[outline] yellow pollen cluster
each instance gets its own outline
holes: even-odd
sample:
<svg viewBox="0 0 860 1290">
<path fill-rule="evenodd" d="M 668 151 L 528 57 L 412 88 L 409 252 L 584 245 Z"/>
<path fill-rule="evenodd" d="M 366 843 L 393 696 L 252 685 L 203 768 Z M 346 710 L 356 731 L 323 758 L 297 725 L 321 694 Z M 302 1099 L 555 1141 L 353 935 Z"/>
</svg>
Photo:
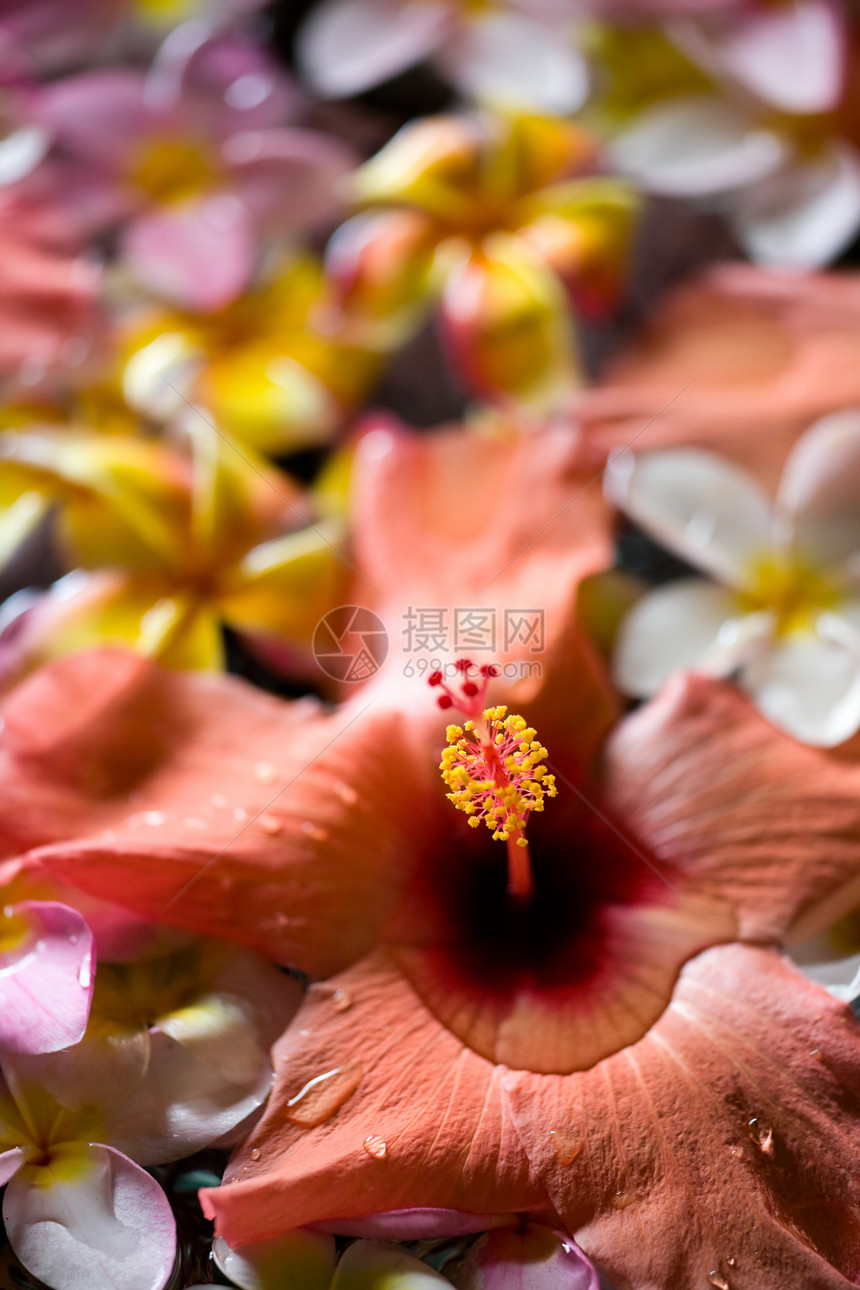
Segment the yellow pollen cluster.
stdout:
<svg viewBox="0 0 860 1290">
<path fill-rule="evenodd" d="M 524 848 L 528 843 L 522 834 L 530 813 L 543 811 L 545 797 L 556 797 L 555 777 L 542 765 L 548 754 L 522 716 L 507 713 L 506 706 L 486 708 L 482 716 L 487 730 L 481 739 L 474 721 L 467 721 L 463 727 L 452 725 L 447 728 L 448 746 L 444 749 L 440 766 L 443 779 L 450 790 L 446 797 L 468 816 L 470 826 L 478 827 L 482 820 L 492 832 L 494 840 L 506 841 L 512 837 Z"/>
</svg>

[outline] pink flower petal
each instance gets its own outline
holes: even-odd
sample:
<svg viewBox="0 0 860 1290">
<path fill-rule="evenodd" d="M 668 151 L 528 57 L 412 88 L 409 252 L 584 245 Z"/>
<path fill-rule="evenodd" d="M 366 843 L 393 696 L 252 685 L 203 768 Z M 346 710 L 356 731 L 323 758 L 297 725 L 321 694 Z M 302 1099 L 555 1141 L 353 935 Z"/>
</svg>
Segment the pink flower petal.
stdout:
<svg viewBox="0 0 860 1290">
<path fill-rule="evenodd" d="M 316 1230 L 335 1232 L 339 1235 L 376 1239 L 422 1240 L 446 1236 L 467 1235 L 499 1227 L 516 1226 L 518 1221 L 514 1215 L 478 1214 L 438 1207 L 434 1208 L 416 1208 L 386 1211 L 356 1219 L 339 1219 L 314 1225 Z"/>
<path fill-rule="evenodd" d="M 78 1043 L 85 1031 L 92 997 L 94 969 L 92 933 L 81 914 L 65 905 L 54 902 L 24 901 L 7 908 L 11 919 L 0 918 L 0 936 L 6 922 L 21 919 L 27 926 L 26 936 L 20 946 L 0 953 L 0 1048 L 17 1053 L 51 1053 Z"/>
<path fill-rule="evenodd" d="M 352 150 L 340 141 L 318 131 L 286 129 L 236 133 L 224 142 L 222 156 L 230 168 L 232 185 L 248 210 L 256 219 L 282 235 L 295 231 L 303 231 L 322 220 L 332 219 L 342 207 L 342 201 L 337 192 L 338 182 L 354 168 L 357 159 Z"/>
<path fill-rule="evenodd" d="M 563 33 L 519 13 L 489 9 L 466 18 L 452 37 L 437 53 L 434 60 L 461 91 L 475 98 L 508 103 L 563 115 L 575 111 L 583 102 L 588 90 L 588 69 L 584 58 Z"/>
<path fill-rule="evenodd" d="M 393 76 L 433 53 L 445 35 L 451 20 L 452 4 L 443 0 L 424 0 L 418 4 L 395 0 L 324 0 L 313 11 L 302 27 L 298 40 L 298 59 L 304 74 L 317 91 L 330 97 L 343 97 L 358 93 Z"/>
<path fill-rule="evenodd" d="M 173 1270 L 176 1246 L 176 1229 L 168 1199 L 156 1181 L 137 1165 L 112 1147 L 71 1143 L 54 1148 L 48 1165 L 24 1167 L 8 1184 L 3 1203 L 3 1216 L 10 1244 L 26 1269 L 59 1290 L 162 1290 Z"/>
<path fill-rule="evenodd" d="M 572 1239 L 543 1226 L 528 1224 L 519 1231 L 490 1231 L 472 1246 L 458 1272 L 458 1290 L 601 1290 L 597 1271 Z"/>
<path fill-rule="evenodd" d="M 0 1186 L 4 1186 L 14 1175 L 25 1161 L 23 1149 L 17 1147 L 0 1153 Z"/>
<path fill-rule="evenodd" d="M 233 300 L 247 284 L 254 269 L 256 257 L 255 239 L 247 212 L 239 198 L 230 193 L 213 193 L 197 201 L 150 211 L 128 227 L 122 239 L 122 253 L 131 271 L 147 288 L 181 307 L 204 313 L 220 309 Z"/>
<path fill-rule="evenodd" d="M 125 168 L 131 152 L 152 128 L 153 115 L 144 97 L 144 75 L 135 69 L 115 67 L 67 77 L 44 86 L 41 113 L 42 118 L 53 131 L 58 142 L 81 158 L 118 172 Z"/>
<path fill-rule="evenodd" d="M 651 535 L 687 561 L 735 587 L 745 588 L 751 576 L 751 563 L 769 549 L 771 542 L 772 508 L 765 494 L 745 471 L 715 455 L 691 448 L 639 455 L 624 451 L 611 458 L 605 477 L 606 493 L 625 513 Z"/>
</svg>

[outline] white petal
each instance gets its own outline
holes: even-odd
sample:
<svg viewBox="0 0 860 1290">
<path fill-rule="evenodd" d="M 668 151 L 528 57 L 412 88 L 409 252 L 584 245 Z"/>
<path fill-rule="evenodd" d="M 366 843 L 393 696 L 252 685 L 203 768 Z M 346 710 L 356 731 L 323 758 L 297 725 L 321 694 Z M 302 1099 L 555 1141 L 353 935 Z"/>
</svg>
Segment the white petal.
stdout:
<svg viewBox="0 0 860 1290">
<path fill-rule="evenodd" d="M 297 1229 L 273 1239 L 245 1246 L 239 1251 L 234 1250 L 219 1236 L 213 1242 L 214 1261 L 223 1273 L 242 1290 L 329 1290 L 336 1260 L 335 1238 L 328 1234 Z"/>
<path fill-rule="evenodd" d="M 651 191 L 670 196 L 703 196 L 742 186 L 771 174 L 784 160 L 786 146 L 770 131 L 758 127 L 751 116 L 723 100 L 708 96 L 675 97 L 643 111 L 611 144 L 610 152 L 615 165 Z"/>
<path fill-rule="evenodd" d="M 732 216 L 733 226 L 744 247 L 752 258 L 761 264 L 800 268 L 813 268 L 826 264 L 846 247 L 860 227 L 860 156 L 849 144 L 839 143 L 820 153 L 813 160 L 793 163 L 742 195 Z"/>
<path fill-rule="evenodd" d="M 439 52 L 435 60 L 444 70 L 450 80 L 464 93 L 478 99 L 507 103 L 563 114 L 575 111 L 585 99 L 588 88 L 587 64 L 581 54 L 558 32 L 521 14 L 490 10 L 464 22 L 456 34 Z"/>
<path fill-rule="evenodd" d="M 168 1199 L 152 1177 L 111 1147 L 70 1143 L 53 1149 L 53 1161 L 50 1165 L 25 1167 L 8 1183 L 3 1204 L 3 1217 L 12 1249 L 28 1270 L 56 1290 L 163 1290 L 174 1266 L 176 1240 L 175 1224 Z"/>
<path fill-rule="evenodd" d="M 818 636 L 796 634 L 781 640 L 769 651 L 749 664 L 742 673 L 741 681 L 761 712 L 776 726 L 800 741 L 814 746 L 833 747 L 850 738 L 860 727 L 860 658 L 856 652 L 835 641 L 822 639 Z"/>
<path fill-rule="evenodd" d="M 787 461 L 780 484 L 776 507 L 793 535 L 798 551 L 816 566 L 832 565 L 860 553 L 860 409 L 837 412 L 820 419 L 798 440 Z"/>
<path fill-rule="evenodd" d="M 409 1255 L 403 1248 L 363 1240 L 359 1240 L 347 1248 L 338 1263 L 330 1290 L 438 1290 L 451 1284 L 426 1264 Z"/>
<path fill-rule="evenodd" d="M 50 144 L 50 136 L 46 131 L 35 125 L 22 127 L 0 140 L 0 186 L 15 183 L 29 173 L 44 157 Z"/>
<path fill-rule="evenodd" d="M 746 13 L 732 15 L 722 45 L 723 65 L 755 94 L 774 106 L 793 113 L 816 113 L 831 110 L 839 100 L 843 81 L 843 24 L 839 10 L 828 0 L 791 0 L 784 4 L 754 6 Z"/>
<path fill-rule="evenodd" d="M 706 570 L 732 586 L 746 586 L 749 564 L 770 547 L 772 508 L 765 494 L 744 470 L 707 451 L 687 449 L 636 455 L 626 450 L 611 458 L 605 474 L 605 486 L 608 498 L 657 540 L 695 566 Z"/>
<path fill-rule="evenodd" d="M 651 697 L 675 671 L 691 669 L 714 675 L 727 675 L 733 668 L 732 656 L 719 650 L 720 632 L 738 613 L 737 599 L 724 588 L 697 578 L 685 578 L 648 592 L 633 607 L 624 619 L 616 643 L 613 664 L 614 679 L 622 692 L 639 697 Z"/>
<path fill-rule="evenodd" d="M 393 76 L 433 53 L 442 39 L 449 25 L 452 5 L 441 0 L 422 0 L 414 4 L 402 0 L 326 0 L 312 11 L 301 28 L 297 42 L 297 57 L 303 73 L 318 92 L 331 97 L 342 97 L 359 93 Z"/>
</svg>

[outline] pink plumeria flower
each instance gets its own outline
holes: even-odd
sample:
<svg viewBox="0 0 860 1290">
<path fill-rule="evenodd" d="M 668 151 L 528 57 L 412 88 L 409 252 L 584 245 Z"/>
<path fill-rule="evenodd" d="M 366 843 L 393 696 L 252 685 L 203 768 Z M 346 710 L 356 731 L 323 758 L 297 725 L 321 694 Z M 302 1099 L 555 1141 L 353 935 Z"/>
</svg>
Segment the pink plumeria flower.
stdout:
<svg viewBox="0 0 860 1290">
<path fill-rule="evenodd" d="M 771 722 L 805 743 L 834 747 L 860 729 L 860 411 L 845 411 L 821 419 L 802 436 L 788 458 L 774 503 L 747 472 L 707 452 L 692 449 L 637 455 L 625 451 L 612 459 L 606 475 L 609 497 L 637 523 L 666 546 L 712 577 L 685 577 L 646 593 L 625 619 L 617 644 L 614 667 L 617 683 L 630 695 L 652 696 L 675 671 L 688 668 L 717 677 L 737 672 L 739 683 Z"/>
<path fill-rule="evenodd" d="M 146 288 L 182 307 L 201 312 L 218 310 L 236 298 L 253 277 L 265 240 L 303 230 L 337 210 L 334 182 L 351 167 L 353 158 L 346 146 L 320 133 L 283 125 L 297 106 L 297 93 L 287 78 L 258 46 L 235 35 L 210 36 L 201 24 L 186 24 L 168 36 L 148 74 L 126 66 L 88 72 L 55 82 L 46 89 L 43 116 L 56 135 L 58 165 L 64 156 L 77 164 L 78 178 L 77 206 L 86 200 L 100 211 L 103 227 L 120 226 L 120 253 L 128 269 Z"/>
<path fill-rule="evenodd" d="M 860 152 L 841 132 L 837 114 L 845 89 L 846 42 L 844 14 L 832 0 L 791 0 L 778 6 L 753 1 L 723 12 L 678 18 L 667 25 L 663 34 L 655 32 L 651 56 L 652 78 L 643 84 L 642 104 L 613 125 L 612 155 L 616 165 L 649 191 L 673 197 L 691 197 L 724 211 L 735 235 L 749 256 L 759 263 L 811 267 L 827 263 L 849 243 L 860 225 Z M 653 59 L 663 83 L 659 93 L 654 92 Z"/>
<path fill-rule="evenodd" d="M 56 901 L 20 901 L 0 908 L 0 1052 L 35 1054 L 57 1051 L 79 1042 L 86 1029 L 93 989 L 93 935 L 81 913 Z"/>
<path fill-rule="evenodd" d="M 298 54 L 303 73 L 318 92 L 334 98 L 362 92 L 426 58 L 467 97 L 502 102 L 564 114 L 576 110 L 587 96 L 588 80 L 586 61 L 571 37 L 572 15 L 562 0 L 505 0 L 479 5 L 463 4 L 456 0 L 325 0 L 312 10 L 299 35 Z"/>
</svg>

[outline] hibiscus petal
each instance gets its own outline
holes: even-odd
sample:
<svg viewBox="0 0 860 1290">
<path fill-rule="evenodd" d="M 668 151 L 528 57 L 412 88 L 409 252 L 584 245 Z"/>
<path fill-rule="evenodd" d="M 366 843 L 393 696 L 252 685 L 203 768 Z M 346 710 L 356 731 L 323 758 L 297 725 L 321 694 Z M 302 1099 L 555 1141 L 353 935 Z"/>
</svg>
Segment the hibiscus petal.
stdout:
<svg viewBox="0 0 860 1290">
<path fill-rule="evenodd" d="M 573 112 L 583 104 L 588 88 L 587 63 L 577 48 L 566 42 L 562 33 L 521 13 L 489 10 L 472 15 L 437 53 L 434 60 L 458 88 L 474 98 L 534 108 L 563 115 Z"/>
<path fill-rule="evenodd" d="M 151 210 L 129 225 L 122 238 L 122 253 L 132 273 L 150 290 L 162 295 L 178 306 L 200 312 L 210 312 L 228 305 L 248 283 L 255 265 L 256 253 L 255 241 L 249 218 L 240 199 L 231 193 L 215 193 L 197 201 Z"/>
<path fill-rule="evenodd" d="M 718 675 L 728 674 L 734 666 L 732 652 L 719 646 L 721 632 L 741 610 L 737 597 L 725 589 L 700 579 L 684 578 L 647 592 L 626 615 L 616 640 L 613 671 L 616 682 L 625 693 L 646 697 L 653 695 L 674 672 L 687 669 Z"/>
<path fill-rule="evenodd" d="M 3 1200 L 3 1217 L 11 1246 L 27 1270 L 57 1290 L 92 1290 L 93 1286 L 122 1290 L 163 1290 L 173 1268 L 176 1246 L 176 1229 L 169 1201 L 154 1179 L 113 1147 L 71 1143 L 53 1148 L 49 1165 L 23 1167 L 9 1184 Z"/>
<path fill-rule="evenodd" d="M 834 747 L 851 738 L 860 727 L 860 654 L 854 641 L 853 647 L 835 639 L 823 639 L 821 635 L 796 634 L 776 642 L 770 649 L 748 663 L 741 674 L 741 682 L 763 714 L 778 727 L 805 743 L 822 747 Z"/>
<path fill-rule="evenodd" d="M 800 555 L 816 567 L 836 564 L 860 553 L 860 513 L 856 502 L 860 493 L 860 411 L 848 410 L 825 417 L 810 428 L 792 450 L 785 467 L 777 499 L 777 507 L 786 517 Z"/>
<path fill-rule="evenodd" d="M 772 508 L 765 494 L 745 471 L 715 455 L 690 448 L 638 455 L 625 450 L 612 458 L 606 472 L 605 485 L 609 497 L 646 531 L 683 558 L 733 586 L 743 588 L 750 578 L 750 563 L 770 546 Z"/>
<path fill-rule="evenodd" d="M 331 97 L 344 97 L 358 93 L 393 76 L 432 53 L 444 36 L 450 21 L 452 5 L 441 0 L 428 0 L 419 4 L 404 3 L 400 0 L 324 0 L 304 23 L 298 38 L 298 60 L 303 73 L 318 92 Z"/>
<path fill-rule="evenodd" d="M 22 923 L 20 942 L 13 948 L 4 947 L 0 957 L 0 1048 L 15 1053 L 51 1053 L 78 1043 L 86 1029 L 93 989 L 93 936 L 84 918 L 75 910 L 57 902 L 23 901 L 3 910 L 4 917 L 0 917 L 0 946 L 5 941 L 7 924 Z"/>
<path fill-rule="evenodd" d="M 826 264 L 847 247 L 860 225 L 860 154 L 847 144 L 840 143 L 805 160 L 786 167 L 741 196 L 731 218 L 736 234 L 749 257 L 764 265 L 810 269 Z"/>
<path fill-rule="evenodd" d="M 318 976 L 338 969 L 372 944 L 408 877 L 417 839 L 422 841 L 422 768 L 411 781 L 412 750 L 400 715 L 372 710 L 366 697 L 328 717 L 311 701 L 285 704 L 235 679 L 168 672 L 117 651 L 77 655 L 42 671 L 17 690 L 7 710 L 6 740 L 11 760 L 0 791 L 10 855 L 38 842 L 64 838 L 36 855 L 57 876 L 148 917 L 244 943 Z M 391 761 L 399 766 L 399 792 L 391 794 Z"/>
<path fill-rule="evenodd" d="M 465 1047 L 430 1014 L 384 955 L 376 955 L 323 986 L 312 987 L 303 1008 L 274 1051 L 277 1081 L 262 1120 L 228 1167 L 226 1186 L 200 1194 L 205 1214 L 217 1218 L 217 1232 L 236 1247 L 282 1233 L 285 1226 L 354 1217 L 413 1206 L 452 1208 L 468 1212 L 493 1213 L 546 1208 L 542 1190 L 530 1173 L 512 1127 L 501 1110 L 500 1071 Z"/>
<path fill-rule="evenodd" d="M 664 862 L 696 887 L 718 888 L 736 908 L 741 939 L 768 941 L 802 937 L 821 929 L 858 904 L 857 841 L 860 836 L 860 764 L 854 755 L 837 755 L 805 746 L 774 729 L 755 710 L 748 698 L 731 684 L 688 676 L 671 681 L 659 696 L 622 722 L 607 747 L 606 797 L 617 814 L 650 848 L 658 865 Z M 695 904 L 695 887 L 683 886 Z"/>
<path fill-rule="evenodd" d="M 703 196 L 746 185 L 772 173 L 784 158 L 785 147 L 773 132 L 757 127 L 752 117 L 724 100 L 706 97 L 676 97 L 644 110 L 611 144 L 610 151 L 616 167 L 636 180 L 648 190 L 671 196 Z"/>
<path fill-rule="evenodd" d="M 847 1008 L 834 1002 L 773 953 L 759 948 L 734 946 L 709 950 L 685 967 L 670 1007 L 646 1038 L 588 1071 L 568 1079 L 513 1072 L 505 1079 L 506 1095 L 527 1153 L 544 1180 L 568 1230 L 620 1290 L 648 1287 L 744 1284 L 750 1290 L 767 1290 L 780 1283 L 836 1290 L 855 1280 L 860 1270 L 860 1181 L 857 1176 L 860 1033 Z M 553 1145 L 552 1128 L 570 1144 L 563 1152 Z"/>
</svg>

